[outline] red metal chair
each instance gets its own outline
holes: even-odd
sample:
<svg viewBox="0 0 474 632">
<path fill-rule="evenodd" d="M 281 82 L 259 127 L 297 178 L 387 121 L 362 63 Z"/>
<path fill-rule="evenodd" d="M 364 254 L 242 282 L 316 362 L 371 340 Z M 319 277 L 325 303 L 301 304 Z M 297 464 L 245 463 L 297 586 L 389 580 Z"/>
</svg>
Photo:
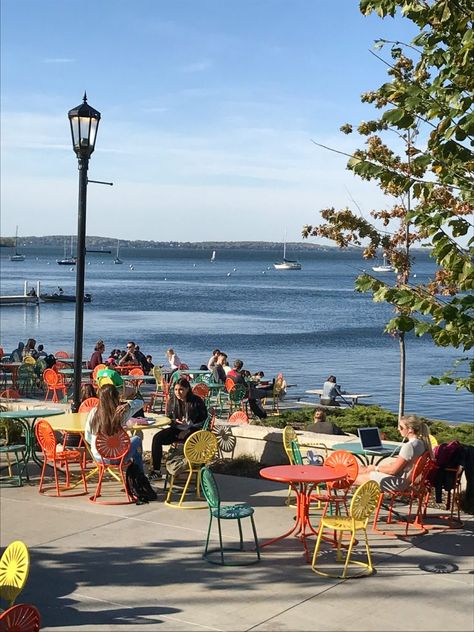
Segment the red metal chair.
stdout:
<svg viewBox="0 0 474 632">
<path fill-rule="evenodd" d="M 94 495 L 90 497 L 90 500 L 99 504 L 109 505 L 116 504 L 129 504 L 133 502 L 127 490 L 125 475 L 125 468 L 131 462 L 125 458 L 130 447 L 130 439 L 127 433 L 121 428 L 117 433 L 111 436 L 99 433 L 96 438 L 96 450 L 100 458 L 98 459 L 94 456 L 99 473 L 97 487 Z M 97 500 L 101 495 L 103 479 L 106 473 L 111 474 L 115 480 L 122 483 L 127 499 L 125 502 L 119 501 L 101 501 Z"/>
<path fill-rule="evenodd" d="M 35 426 L 35 434 L 42 451 L 44 458 L 38 492 L 43 494 L 43 484 L 46 467 L 49 463 L 53 466 L 55 481 L 56 495 L 61 497 L 61 490 L 65 491 L 71 489 L 69 468 L 70 464 L 75 464 L 79 465 L 82 480 L 85 491 L 78 494 L 66 494 L 69 496 L 87 494 L 87 483 L 84 470 L 85 454 L 78 450 L 66 450 L 57 452 L 57 446 L 56 437 L 51 426 L 45 419 L 41 419 Z M 58 469 L 58 464 L 64 464 L 66 477 L 66 486 L 62 488 L 59 486 Z M 45 488 L 44 492 L 48 491 L 52 488 Z"/>
<path fill-rule="evenodd" d="M 1 392 L 0 395 L 0 399 L 20 399 L 21 397 L 20 393 L 15 389 L 11 388 L 7 388 L 7 389 Z"/>
<path fill-rule="evenodd" d="M 247 414 L 243 411 L 236 411 L 229 417 L 228 422 L 230 424 L 247 424 L 249 423 L 249 419 Z"/>
<path fill-rule="evenodd" d="M 405 524 L 405 535 L 408 535 L 408 528 L 410 524 L 415 527 L 420 529 L 426 531 L 423 524 L 424 504 L 429 488 L 428 477 L 434 465 L 429 453 L 425 452 L 416 461 L 411 473 L 409 486 L 404 490 L 392 491 L 381 491 L 379 500 L 374 518 L 373 529 L 380 532 L 377 526 L 380 511 L 385 496 L 390 497 L 387 519 L 387 524 L 392 524 L 393 505 L 397 499 L 405 499 L 410 503 L 406 520 L 401 521 Z M 412 513 L 412 508 L 415 501 L 418 503 L 415 519 L 411 524 L 410 520 Z"/>
<path fill-rule="evenodd" d="M 192 392 L 204 400 L 209 396 L 209 387 L 204 383 L 201 382 L 196 384 L 192 387 Z"/>
<path fill-rule="evenodd" d="M 56 359 L 64 358 L 68 358 L 70 357 L 68 353 L 64 351 L 58 351 L 53 354 Z"/>
<path fill-rule="evenodd" d="M 40 614 L 36 607 L 28 604 L 18 604 L 0 613 L 0 632 L 37 632 L 40 630 L 41 622 Z"/>
<path fill-rule="evenodd" d="M 51 392 L 53 394 L 52 401 L 55 402 L 59 402 L 58 392 L 62 392 L 62 398 L 66 397 L 66 386 L 62 380 L 60 375 L 53 369 L 48 368 L 44 370 L 43 374 L 43 378 L 44 384 L 46 388 L 45 401 L 48 401 L 48 396 Z"/>
</svg>

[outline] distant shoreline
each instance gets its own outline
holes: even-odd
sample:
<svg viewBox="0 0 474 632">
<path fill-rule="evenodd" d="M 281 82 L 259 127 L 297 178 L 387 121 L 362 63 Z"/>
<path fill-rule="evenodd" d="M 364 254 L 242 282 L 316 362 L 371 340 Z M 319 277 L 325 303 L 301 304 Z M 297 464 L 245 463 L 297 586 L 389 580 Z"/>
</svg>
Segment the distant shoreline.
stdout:
<svg viewBox="0 0 474 632">
<path fill-rule="evenodd" d="M 224 250 L 253 249 L 282 252 L 282 242 L 266 241 L 202 241 L 198 242 L 180 241 L 130 240 L 120 239 L 120 247 L 127 248 L 169 249 Z M 18 239 L 18 248 L 63 248 L 66 240 L 69 245 L 71 235 L 50 235 L 48 236 L 24 236 Z M 314 252 L 331 250 L 341 251 L 340 247 L 330 244 L 324 245 L 306 241 L 304 242 L 287 242 L 287 247 L 292 252 L 297 251 Z M 87 236 L 86 241 L 86 247 L 109 249 L 115 248 L 117 244 L 117 238 L 94 236 Z M 0 248 L 14 248 L 14 237 L 1 237 L 0 242 Z M 348 252 L 362 252 L 362 247 L 351 246 L 342 250 Z M 412 248 L 416 251 L 430 252 L 428 248 Z"/>
</svg>

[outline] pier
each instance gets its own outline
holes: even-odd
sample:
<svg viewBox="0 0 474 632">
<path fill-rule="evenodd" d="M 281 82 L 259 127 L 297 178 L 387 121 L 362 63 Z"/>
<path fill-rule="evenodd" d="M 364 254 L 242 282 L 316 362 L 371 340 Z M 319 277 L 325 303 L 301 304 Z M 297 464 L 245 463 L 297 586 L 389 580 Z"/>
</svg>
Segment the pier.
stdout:
<svg viewBox="0 0 474 632">
<path fill-rule="evenodd" d="M 10 295 L 0 296 L 0 306 L 17 305 L 39 305 L 40 299 L 40 281 L 37 281 L 36 286 L 36 291 L 33 287 L 34 294 L 31 293 L 31 289 L 28 289 L 28 281 L 24 281 L 24 291 L 22 295 Z"/>
</svg>

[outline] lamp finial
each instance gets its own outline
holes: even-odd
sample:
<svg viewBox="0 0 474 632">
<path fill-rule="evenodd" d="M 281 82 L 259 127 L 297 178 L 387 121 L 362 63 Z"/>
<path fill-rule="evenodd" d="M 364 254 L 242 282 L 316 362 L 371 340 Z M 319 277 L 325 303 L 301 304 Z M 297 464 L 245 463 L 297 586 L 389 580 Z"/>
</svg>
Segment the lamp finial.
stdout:
<svg viewBox="0 0 474 632">
<path fill-rule="evenodd" d="M 83 101 L 85 103 L 87 103 L 87 95 L 86 91 L 84 92 Z"/>
</svg>

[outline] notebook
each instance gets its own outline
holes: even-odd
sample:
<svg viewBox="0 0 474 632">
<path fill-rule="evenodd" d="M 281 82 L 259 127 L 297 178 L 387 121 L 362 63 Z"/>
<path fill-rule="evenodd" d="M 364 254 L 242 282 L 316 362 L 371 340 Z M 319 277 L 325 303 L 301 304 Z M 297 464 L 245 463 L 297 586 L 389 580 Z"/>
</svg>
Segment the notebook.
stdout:
<svg viewBox="0 0 474 632">
<path fill-rule="evenodd" d="M 368 427 L 366 428 L 359 428 L 358 432 L 361 443 L 363 449 L 369 451 L 385 452 L 389 452 L 393 451 L 393 447 L 384 447 L 381 440 L 379 428 L 375 427 Z"/>
</svg>

